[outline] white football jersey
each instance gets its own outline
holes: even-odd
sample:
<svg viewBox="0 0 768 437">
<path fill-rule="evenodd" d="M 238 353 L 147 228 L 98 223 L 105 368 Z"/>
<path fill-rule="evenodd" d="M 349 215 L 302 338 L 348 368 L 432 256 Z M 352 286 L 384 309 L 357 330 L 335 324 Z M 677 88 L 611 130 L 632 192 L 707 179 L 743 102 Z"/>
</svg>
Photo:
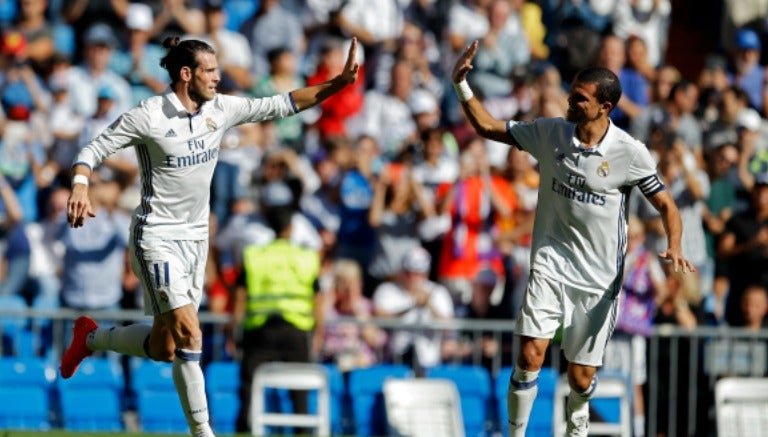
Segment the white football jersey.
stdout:
<svg viewBox="0 0 768 437">
<path fill-rule="evenodd" d="M 102 133 L 82 149 L 75 160 L 75 164 L 84 164 L 93 169 L 109 156 L 122 148 L 133 146 L 139 161 L 141 184 L 141 202 L 134 211 L 131 229 L 134 238 L 148 240 L 207 240 L 208 236 L 210 184 L 219 153 L 222 137 L 230 127 L 245 123 L 282 118 L 299 112 L 289 93 L 259 99 L 217 94 L 212 100 L 207 102 L 194 114 L 188 112 L 173 91 L 169 90 L 163 95 L 154 96 L 144 100 L 137 106 L 122 115 Z"/>
<path fill-rule="evenodd" d="M 611 123 L 605 136 L 595 148 L 583 148 L 575 135 L 575 125 L 560 118 L 552 118 L 526 122 L 508 121 L 507 128 L 514 143 L 538 160 L 541 179 L 535 221 L 531 257 L 531 268 L 568 285 L 596 293 L 607 292 L 615 296 L 620 289 L 626 248 L 627 208 L 630 191 L 636 184 L 647 198 L 665 188 L 657 174 L 655 162 L 645 145 Z"/>
</svg>

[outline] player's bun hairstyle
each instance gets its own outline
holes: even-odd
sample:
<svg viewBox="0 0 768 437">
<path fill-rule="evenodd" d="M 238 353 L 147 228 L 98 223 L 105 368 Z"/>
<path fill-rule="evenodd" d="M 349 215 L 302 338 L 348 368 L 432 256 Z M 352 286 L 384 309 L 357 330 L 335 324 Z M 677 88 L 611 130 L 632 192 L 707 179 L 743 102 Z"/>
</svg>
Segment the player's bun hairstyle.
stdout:
<svg viewBox="0 0 768 437">
<path fill-rule="evenodd" d="M 596 97 L 599 102 L 610 102 L 615 109 L 622 94 L 622 89 L 618 77 L 609 69 L 598 67 L 590 67 L 579 71 L 573 81 L 575 83 L 593 83 L 597 85 Z"/>
<path fill-rule="evenodd" d="M 163 42 L 163 46 L 169 51 L 160 61 L 160 66 L 167 70 L 170 76 L 172 83 L 176 83 L 180 77 L 180 71 L 182 67 L 188 67 L 193 70 L 198 66 L 197 52 L 206 52 L 215 54 L 215 50 L 208 44 L 202 41 L 193 39 L 183 40 L 176 36 L 166 38 Z"/>
</svg>

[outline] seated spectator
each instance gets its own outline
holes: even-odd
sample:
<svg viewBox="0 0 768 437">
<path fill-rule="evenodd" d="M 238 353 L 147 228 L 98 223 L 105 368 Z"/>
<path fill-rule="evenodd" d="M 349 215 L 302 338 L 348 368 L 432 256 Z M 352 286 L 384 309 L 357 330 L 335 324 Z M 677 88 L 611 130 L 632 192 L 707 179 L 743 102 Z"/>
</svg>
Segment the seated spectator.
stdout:
<svg viewBox="0 0 768 437">
<path fill-rule="evenodd" d="M 132 96 L 132 106 L 149 97 L 161 93 L 167 88 L 170 81 L 167 71 L 161 67 L 160 61 L 167 52 L 163 47 L 150 41 L 153 24 L 153 16 L 151 8 L 147 4 L 137 3 L 132 3 L 128 6 L 125 16 L 125 26 L 127 30 L 126 45 L 114 48 L 108 67 L 129 82 Z"/>
<path fill-rule="evenodd" d="M 37 198 L 43 182 L 39 177 L 38 171 L 45 159 L 43 147 L 31 123 L 32 107 L 24 103 L 17 103 L 10 99 L 2 99 L 2 107 L 7 117 L 0 135 L 0 171 L 8 184 L 12 187 L 24 213 L 24 222 L 30 222 L 38 219 L 38 207 Z"/>
<path fill-rule="evenodd" d="M 30 247 L 22 225 L 24 213 L 12 188 L 3 175 L 0 172 L 0 295 L 8 295 L 12 294 L 21 295 L 28 278 L 30 263 Z"/>
<path fill-rule="evenodd" d="M 103 23 L 96 23 L 88 29 L 84 37 L 84 63 L 69 69 L 70 91 L 73 106 L 78 113 L 88 117 L 93 116 L 97 109 L 98 92 L 105 87 L 113 89 L 115 105 L 114 112 L 120 114 L 130 109 L 133 105 L 132 95 L 129 83 L 109 67 L 109 63 L 112 55 L 119 42 L 112 28 Z"/>
<path fill-rule="evenodd" d="M 129 216 L 117 207 L 117 202 L 120 192 L 120 186 L 115 179 L 115 173 L 110 169 L 103 166 L 91 176 L 90 188 L 91 200 L 95 216 L 91 220 L 91 226 L 74 229 L 67 222 L 65 213 L 59 217 L 59 238 L 64 242 L 65 248 L 61 291 L 62 303 L 67 307 L 83 311 L 98 309 L 119 309 L 122 296 L 122 280 L 126 266 L 124 262 L 129 239 Z"/>
<path fill-rule="evenodd" d="M 373 325 L 362 325 L 355 323 L 339 323 L 338 317 L 353 317 L 362 322 L 372 317 L 373 309 L 372 302 L 362 295 L 362 274 L 357 263 L 350 260 L 339 259 L 334 262 L 330 289 L 324 291 L 321 299 L 322 305 L 321 316 L 316 326 L 313 341 L 313 348 L 321 361 L 327 363 L 335 363 L 343 373 L 358 368 L 367 367 L 379 362 L 379 355 L 386 340 L 385 332 Z"/>
<path fill-rule="evenodd" d="M 379 317 L 395 319 L 407 324 L 418 324 L 429 325 L 431 321 L 448 320 L 454 318 L 454 310 L 450 294 L 446 288 L 428 279 L 431 259 L 427 251 L 420 248 L 406 253 L 402 260 L 401 271 L 395 280 L 383 283 L 376 288 L 373 297 L 375 315 Z M 390 359 L 410 365 L 417 370 L 434 366 L 442 362 L 444 344 L 447 333 L 432 329 L 398 329 L 390 336 L 389 347 Z"/>
<path fill-rule="evenodd" d="M 376 233 L 376 245 L 367 271 L 375 282 L 374 287 L 384 281 L 392 280 L 400 270 L 400 263 L 406 253 L 420 246 L 420 227 L 435 215 L 434 202 L 430 202 L 423 188 L 412 175 L 412 165 L 408 163 L 389 163 L 380 173 L 375 184 L 372 202 L 368 217 L 369 223 Z"/>
<path fill-rule="evenodd" d="M 727 222 L 718 246 L 718 254 L 727 263 L 727 271 L 730 285 L 725 304 L 725 318 L 729 325 L 736 326 L 743 326 L 744 322 L 741 310 L 742 296 L 747 287 L 752 284 L 768 284 L 768 272 L 765 268 L 768 263 L 768 209 L 768 175 L 760 174 L 755 179 L 755 184 L 751 191 L 752 204 L 750 209 L 744 212 L 734 214 Z"/>
<path fill-rule="evenodd" d="M 47 0 L 25 0 L 18 1 L 19 7 L 19 13 L 13 27 L 23 34 L 27 43 L 27 52 L 32 66 L 38 74 L 44 74 L 48 66 L 48 62 L 53 54 L 55 49 L 55 45 L 53 35 L 53 27 L 46 17 L 46 11 L 49 1 Z"/>
</svg>

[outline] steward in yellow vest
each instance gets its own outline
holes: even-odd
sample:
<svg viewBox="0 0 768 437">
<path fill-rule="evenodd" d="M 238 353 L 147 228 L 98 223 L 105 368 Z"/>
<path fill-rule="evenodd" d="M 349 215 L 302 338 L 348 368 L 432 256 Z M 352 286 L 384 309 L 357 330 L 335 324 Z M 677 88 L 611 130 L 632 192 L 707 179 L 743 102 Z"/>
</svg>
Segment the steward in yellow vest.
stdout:
<svg viewBox="0 0 768 437">
<path fill-rule="evenodd" d="M 260 190 L 263 217 L 277 238 L 265 246 L 248 246 L 244 249 L 242 271 L 233 305 L 233 324 L 237 323 L 242 328 L 241 347 L 242 351 L 240 396 L 241 404 L 236 426 L 238 432 L 250 432 L 248 419 L 250 410 L 252 377 L 260 364 L 268 362 L 310 362 L 310 335 L 314 326 L 319 305 L 315 305 L 318 275 L 320 268 L 320 257 L 318 252 L 293 245 L 290 241 L 292 219 L 297 210 L 291 189 L 284 182 L 270 182 Z M 290 393 L 294 412 L 298 414 L 307 414 L 307 392 L 296 391 Z"/>
</svg>

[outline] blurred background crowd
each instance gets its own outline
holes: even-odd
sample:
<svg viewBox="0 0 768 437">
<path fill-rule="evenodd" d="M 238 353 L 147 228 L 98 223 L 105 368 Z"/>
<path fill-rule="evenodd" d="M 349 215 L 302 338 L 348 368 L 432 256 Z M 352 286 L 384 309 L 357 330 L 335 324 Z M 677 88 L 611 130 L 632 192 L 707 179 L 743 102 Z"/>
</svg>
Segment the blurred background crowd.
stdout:
<svg viewBox="0 0 768 437">
<path fill-rule="evenodd" d="M 230 311 L 245 246 L 267 244 L 276 237 L 264 217 L 271 207 L 292 207 L 291 242 L 318 252 L 322 260 L 312 354 L 316 359 L 349 369 L 397 358 L 425 367 L 479 355 L 488 359 L 510 345 L 491 336 L 470 343 L 454 332 L 385 331 L 333 323 L 338 317 L 384 317 L 408 322 L 461 319 L 511 320 L 524 292 L 539 179 L 536 162 L 524 152 L 479 138 L 464 119 L 452 88 L 449 72 L 458 53 L 476 38 L 481 43 L 468 81 L 495 117 L 519 120 L 564 116 L 569 82 L 576 70 L 593 64 L 609 68 L 619 76 L 624 92 L 612 121 L 646 143 L 658 161 L 659 172 L 678 205 L 684 221 L 683 251 L 699 270 L 696 274 L 678 275 L 654 256 L 667 244 L 661 219 L 636 189 L 629 198 L 630 223 L 623 309 L 618 330 L 630 336 L 647 336 L 656 324 L 764 327 L 768 310 L 768 76 L 768 1 L 724 1 L 715 6 L 675 0 L 165 0 L 0 0 L 0 134 L 0 294 L 23 295 L 30 305 L 40 299 L 77 310 L 139 308 L 142 293 L 126 257 L 130 214 L 141 200 L 138 162 L 132 148 L 116 154 L 95 171 L 90 183 L 96 215 L 83 229 L 71 230 L 64 217 L 70 185 L 69 167 L 76 152 L 126 110 L 168 87 L 169 77 L 159 65 L 164 37 L 174 35 L 205 40 L 215 46 L 222 77 L 219 93 L 263 97 L 324 81 L 341 71 L 352 35 L 362 44 L 360 81 L 313 109 L 284 120 L 239 126 L 225 135 L 211 191 L 211 240 L 205 309 L 223 315 Z M 688 25 L 698 39 L 680 49 L 687 35 L 675 29 L 676 8 L 688 11 L 695 6 L 702 20 Z"/>
</svg>

